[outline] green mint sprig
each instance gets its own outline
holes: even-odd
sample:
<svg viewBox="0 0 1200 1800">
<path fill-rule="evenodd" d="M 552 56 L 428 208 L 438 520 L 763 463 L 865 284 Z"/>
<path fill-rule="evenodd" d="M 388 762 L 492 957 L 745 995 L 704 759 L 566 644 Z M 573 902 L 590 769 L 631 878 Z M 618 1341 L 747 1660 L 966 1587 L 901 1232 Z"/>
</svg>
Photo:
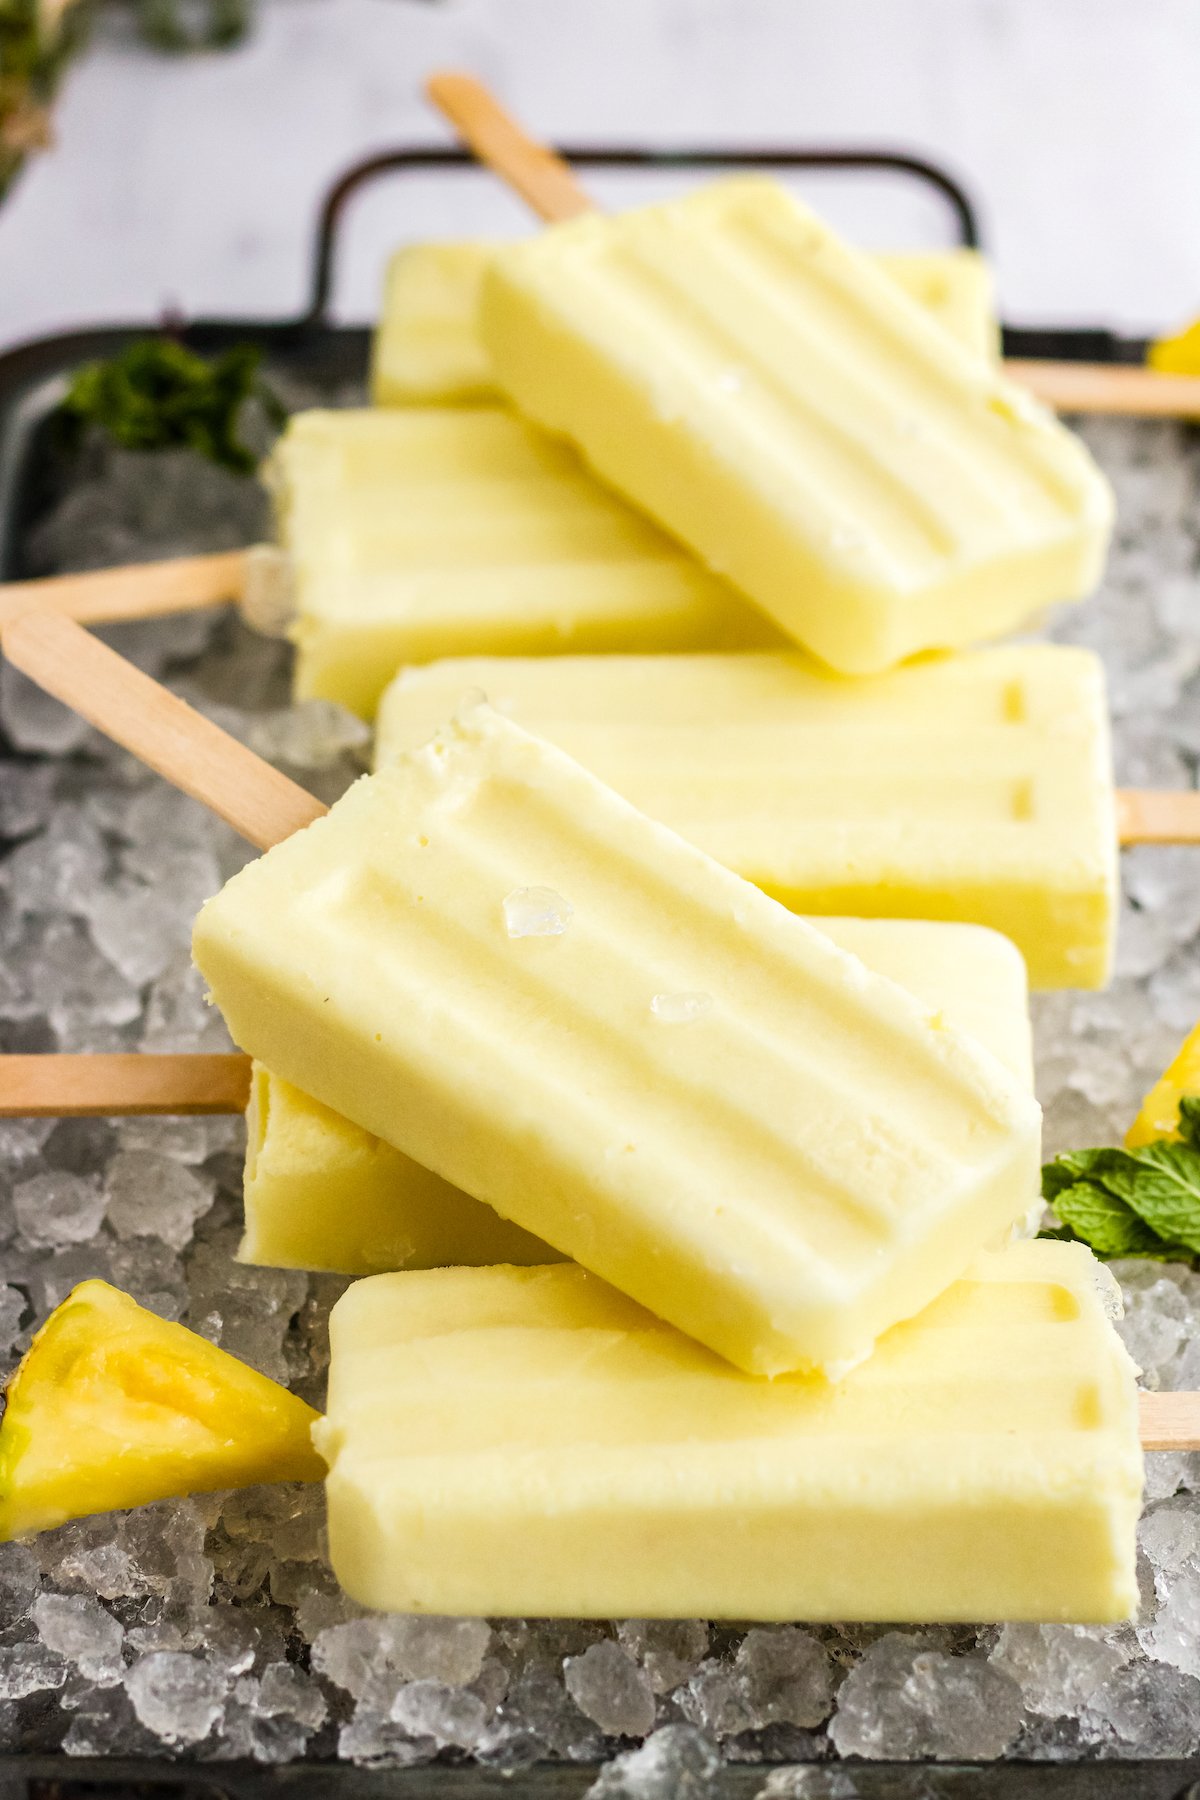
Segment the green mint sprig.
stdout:
<svg viewBox="0 0 1200 1800">
<path fill-rule="evenodd" d="M 1060 1228 L 1043 1231 L 1042 1236 L 1084 1242 L 1102 1259 L 1139 1257 L 1158 1260 L 1191 1262 L 1200 1259 L 1200 1097 L 1185 1097 L 1180 1101 L 1179 1141 L 1162 1139 L 1133 1150 L 1104 1148 L 1067 1152 L 1043 1167 L 1041 1193 L 1060 1221 Z"/>
<path fill-rule="evenodd" d="M 273 424 L 281 424 L 285 414 L 280 401 L 259 375 L 260 351 L 253 345 L 238 345 L 209 361 L 168 338 L 140 339 L 115 358 L 86 365 L 74 377 L 62 406 L 72 421 L 98 425 L 125 449 L 150 450 L 186 446 L 235 473 L 252 473 L 258 459 L 238 434 L 245 402 L 257 398 Z"/>
</svg>

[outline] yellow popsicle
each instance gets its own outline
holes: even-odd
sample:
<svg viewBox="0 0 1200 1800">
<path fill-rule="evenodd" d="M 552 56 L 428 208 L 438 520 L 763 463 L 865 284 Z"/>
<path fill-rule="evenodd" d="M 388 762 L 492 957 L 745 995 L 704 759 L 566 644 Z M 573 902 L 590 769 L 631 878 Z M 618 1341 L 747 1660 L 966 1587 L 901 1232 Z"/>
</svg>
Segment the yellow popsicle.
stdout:
<svg viewBox="0 0 1200 1800">
<path fill-rule="evenodd" d="M 244 1263 L 365 1275 L 400 1269 L 500 1263 L 527 1265 L 555 1261 L 555 1251 L 425 1167 L 256 1064 L 247 1121 L 247 1152 L 244 1185 L 245 1229 L 238 1256 Z"/>
<path fill-rule="evenodd" d="M 1035 987 L 1102 987 L 1110 973 L 1117 907 L 1117 838 L 1103 670 L 1092 653 L 1068 646 L 1024 645 L 929 660 L 871 679 L 846 681 L 797 653 L 726 656 L 566 658 L 550 667 L 533 660 L 476 658 L 402 671 L 381 702 L 375 747 L 379 763 L 426 740 L 469 693 L 484 693 L 497 708 L 562 747 L 638 806 L 799 912 L 968 920 L 1001 930 L 1019 944 Z"/>
<path fill-rule="evenodd" d="M 1097 1288 L 1116 1286 L 1084 1247 L 1041 1240 L 984 1256 L 920 1316 L 887 1332 L 869 1359 L 834 1386 L 810 1375 L 759 1381 L 738 1372 L 579 1268 L 452 1270 L 379 1276 L 351 1287 L 332 1314 L 328 1413 L 314 1434 L 326 1461 L 331 1557 L 340 1582 L 358 1602 L 392 1611 L 467 1614 L 793 1619 L 1102 1621 L 1125 1618 L 1136 1608 L 1135 1541 L 1142 1471 L 1134 1367 L 1105 1315 Z"/>
<path fill-rule="evenodd" d="M 572 651 L 739 649 L 782 640 L 765 619 L 651 524 L 594 481 L 570 450 L 501 408 L 310 411 L 292 416 L 265 473 L 275 496 L 278 536 L 291 564 L 297 656 L 293 687 L 298 698 L 333 698 L 367 718 L 399 665 L 468 652 L 544 655 Z"/>
<path fill-rule="evenodd" d="M 257 1065 L 254 1074 L 248 1124 L 244 1197 L 246 1230 L 238 1255 L 249 1263 L 366 1275 L 389 1270 L 506 1262 L 525 1265 L 555 1260 L 554 1251 L 395 1149 Z M 1008 939 L 980 927 L 907 921 L 827 919 L 814 922 L 837 944 L 916 995 L 925 1006 L 983 1043 L 1032 1091 L 1032 1049 L 1023 961 Z"/>
<path fill-rule="evenodd" d="M 383 310 L 374 341 L 372 361 L 372 397 L 376 405 L 475 405 L 502 399 L 479 331 L 477 314 L 484 271 L 499 242 L 468 240 L 409 244 L 394 254 L 387 267 Z M 989 266 L 981 253 L 963 248 L 935 251 L 879 254 L 879 264 L 959 342 L 980 356 L 996 357 L 999 341 Z"/>
<path fill-rule="evenodd" d="M 1040 1112 L 999 1060 L 767 897 L 631 807 L 566 756 L 482 707 L 428 745 L 356 784 L 331 812 L 240 871 L 198 915 L 193 952 L 237 1043 L 279 1075 L 525 1227 L 752 1372 L 847 1364 L 865 1355 L 882 1329 L 921 1308 L 1026 1207 L 1036 1185 Z"/>
<path fill-rule="evenodd" d="M 992 272 L 986 258 L 978 250 L 963 248 L 879 253 L 876 260 L 913 300 L 918 301 L 955 341 L 981 358 L 994 362 L 1000 360 L 1001 344 Z"/>
<path fill-rule="evenodd" d="M 497 252 L 485 273 L 479 317 L 484 341 L 504 390 L 531 419 L 574 440 L 597 471 L 754 601 L 797 641 L 846 674 L 876 673 L 919 651 L 965 645 L 1013 629 L 1050 602 L 1078 598 L 1096 585 L 1113 514 L 1109 487 L 1078 439 L 994 367 L 960 346 L 870 258 L 850 248 L 776 182 L 751 178 L 722 181 L 680 200 L 612 217 L 585 215 Z"/>
</svg>

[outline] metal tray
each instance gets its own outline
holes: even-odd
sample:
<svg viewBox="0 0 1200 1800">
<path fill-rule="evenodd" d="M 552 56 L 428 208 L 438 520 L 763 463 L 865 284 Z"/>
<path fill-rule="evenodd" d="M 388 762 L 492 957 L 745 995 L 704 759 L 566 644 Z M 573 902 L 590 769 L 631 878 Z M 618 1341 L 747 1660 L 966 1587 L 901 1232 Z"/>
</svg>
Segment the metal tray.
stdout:
<svg viewBox="0 0 1200 1800">
<path fill-rule="evenodd" d="M 81 1759 L 31 1757 L 0 1761 L 0 1800 L 582 1800 L 598 1772 L 594 1767 L 545 1764 L 506 1772 L 469 1765 L 434 1764 L 412 1769 L 369 1771 L 347 1765 L 301 1764 L 272 1769 L 236 1765 L 196 1768 L 159 1761 L 97 1762 Z M 986 1765 L 867 1764 L 844 1762 L 799 1766 L 797 1785 L 762 1791 L 772 1771 L 762 1764 L 726 1765 L 711 1788 L 679 1794 L 678 1800 L 935 1800 L 1200 1800 L 1200 1767 L 1178 1761 L 1092 1763 L 1072 1765 L 1003 1763 Z"/>
<path fill-rule="evenodd" d="M 0 580 L 22 577 L 21 540 L 50 497 L 59 461 L 52 414 L 69 376 L 87 359 L 111 355 L 136 339 L 162 331 L 204 354 L 249 341 L 261 346 L 267 370 L 325 384 L 365 380 L 371 332 L 330 322 L 330 308 L 340 231 L 355 192 L 380 176 L 405 171 L 472 170 L 475 163 L 466 152 L 417 146 L 383 153 L 354 165 L 331 188 L 321 206 L 312 248 L 309 304 L 291 319 L 162 320 L 86 329 L 25 343 L 0 355 Z M 409 1769 L 365 1770 L 347 1764 L 299 1763 L 278 1768 L 156 1759 L 85 1759 L 62 1756 L 0 1755 L 0 1800 L 466 1800 L 581 1800 L 599 1772 L 595 1766 L 544 1764 L 502 1771 L 464 1763 L 435 1763 Z M 1123 1800 L 1200 1800 L 1200 1757 L 1188 1761 L 1118 1760 L 1070 1764 L 999 1762 L 978 1765 L 840 1762 L 802 1765 L 790 1772 L 794 1786 L 781 1786 L 781 1771 L 763 1763 L 725 1765 L 711 1789 L 691 1800 L 888 1800 Z M 736 168 L 890 170 L 940 192 L 953 216 L 959 242 L 968 247 L 981 243 L 976 207 L 953 175 L 922 159 L 871 149 L 729 150 L 705 147 L 670 151 L 563 146 L 563 154 L 579 166 L 612 169 Z M 1005 346 L 1016 354 L 1140 361 L 1140 343 L 1086 327 L 1027 332 L 1006 326 Z"/>
</svg>

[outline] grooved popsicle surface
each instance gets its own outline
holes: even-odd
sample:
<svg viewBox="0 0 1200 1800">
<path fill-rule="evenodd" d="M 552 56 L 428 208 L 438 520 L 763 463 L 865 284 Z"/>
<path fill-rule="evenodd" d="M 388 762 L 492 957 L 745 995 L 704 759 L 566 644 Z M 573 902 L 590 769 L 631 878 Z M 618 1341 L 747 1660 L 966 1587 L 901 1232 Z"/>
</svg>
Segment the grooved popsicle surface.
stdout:
<svg viewBox="0 0 1200 1800">
<path fill-rule="evenodd" d="M 374 341 L 372 364 L 372 396 L 377 406 L 471 404 L 502 399 L 478 325 L 479 299 L 486 267 L 501 241 L 465 240 L 404 245 L 389 261 L 382 314 Z M 927 310 L 942 328 L 979 356 L 996 358 L 999 340 L 991 276 L 986 260 L 977 250 L 949 249 L 879 255 L 882 268 Z"/>
<path fill-rule="evenodd" d="M 1142 1482 L 1134 1369 L 1097 1296 L 1106 1275 L 1083 1246 L 1031 1241 L 983 1257 L 919 1316 L 885 1334 L 872 1357 L 834 1385 L 813 1376 L 750 1380 L 579 1269 L 483 1269 L 383 1276 L 354 1285 L 333 1311 L 328 1412 L 316 1435 L 327 1461 L 332 1560 L 340 1581 L 362 1603 L 404 1611 L 556 1615 L 906 1620 L 1034 1619 L 1079 1621 L 1124 1618 L 1136 1607 L 1135 1534 Z"/>
<path fill-rule="evenodd" d="M 297 696 L 333 698 L 368 717 L 398 665 L 480 648 L 495 654 L 543 654 L 576 651 L 724 649 L 759 646 L 779 639 L 769 623 L 723 582 L 591 476 L 570 449 L 500 407 L 316 411 L 295 416 L 273 453 L 270 468 L 282 541 L 292 557 L 298 617 L 292 633 L 298 647 Z"/>
<path fill-rule="evenodd" d="M 551 667 L 532 659 L 470 658 L 401 671 L 379 706 L 375 754 L 380 764 L 425 741 L 471 693 L 484 693 L 496 708 L 566 750 L 635 804 L 798 912 L 959 919 L 992 926 L 1012 937 L 1025 955 L 1034 986 L 1102 986 L 1110 972 L 1116 913 L 1116 829 L 1103 672 L 1097 657 L 1079 648 L 1028 644 L 930 660 L 871 679 L 846 681 L 799 654 L 564 658 Z"/>
<path fill-rule="evenodd" d="M 480 323 L 499 381 L 525 413 L 575 440 L 598 471 L 753 599 L 797 640 L 846 673 L 876 672 L 921 649 L 956 646 L 1009 630 L 1045 603 L 1081 596 L 1098 580 L 1112 511 L 1110 490 L 1081 444 L 1024 392 L 950 338 L 866 256 L 851 249 L 775 182 L 752 178 L 723 181 L 685 199 L 611 218 L 585 217 L 498 252 L 484 280 Z"/>
<path fill-rule="evenodd" d="M 198 917 L 193 951 L 237 1042 L 275 1072 L 546 1240 L 745 1367 L 760 1372 L 856 1359 L 891 1322 L 916 1310 L 957 1274 L 977 1247 L 1026 1208 L 1036 1183 L 1039 1109 L 998 1061 L 819 933 L 632 808 L 559 752 L 481 707 L 431 745 L 360 783 L 319 823 L 236 876 Z M 536 923 L 548 904 L 554 935 L 509 935 Z"/>
<path fill-rule="evenodd" d="M 244 1200 L 246 1228 L 239 1255 L 246 1262 L 365 1275 L 396 1269 L 506 1262 L 526 1264 L 553 1260 L 553 1251 L 397 1150 L 258 1066 L 249 1118 Z M 825 919 L 818 924 L 841 947 L 918 996 L 922 1003 L 983 1043 L 1032 1091 L 1032 1049 L 1024 966 L 1017 950 L 999 934 L 974 926 L 890 920 Z"/>
</svg>

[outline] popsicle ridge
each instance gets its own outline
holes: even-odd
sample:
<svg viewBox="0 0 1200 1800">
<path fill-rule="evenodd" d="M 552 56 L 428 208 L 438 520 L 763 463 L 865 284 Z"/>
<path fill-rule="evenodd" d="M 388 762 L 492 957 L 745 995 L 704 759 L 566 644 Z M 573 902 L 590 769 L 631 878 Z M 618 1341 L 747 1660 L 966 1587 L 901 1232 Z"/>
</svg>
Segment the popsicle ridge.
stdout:
<svg viewBox="0 0 1200 1800">
<path fill-rule="evenodd" d="M 856 409 L 824 405 L 790 378 L 786 358 L 804 358 L 810 370 L 815 356 L 830 356 L 829 346 L 772 316 L 753 318 L 755 293 L 750 282 L 730 281 L 719 305 L 689 282 L 689 270 L 670 258 L 657 263 L 631 250 L 607 259 L 590 275 L 615 311 L 623 308 L 633 330 L 654 335 L 662 369 L 675 365 L 682 377 L 703 386 L 713 382 L 712 362 L 725 365 L 714 385 L 737 395 L 747 410 L 737 420 L 748 454 L 764 450 L 780 456 L 797 485 L 791 501 L 797 512 L 806 500 L 810 524 L 817 530 L 828 511 L 841 515 L 846 523 L 834 527 L 833 547 L 886 561 L 898 579 L 915 582 L 958 548 L 950 508 L 909 481 L 887 449 L 897 430 L 860 371 L 836 358 L 838 378 L 855 394 Z M 707 425 L 702 405 L 695 414 L 696 424 Z M 786 346 L 775 342 L 782 328 L 789 334 Z"/>
<path fill-rule="evenodd" d="M 602 1105 L 653 1082 L 656 1111 L 681 1144 L 661 1174 L 693 1208 L 713 1185 L 707 1170 L 737 1171 L 737 1188 L 711 1198 L 716 1207 L 736 1201 L 745 1232 L 758 1228 L 767 1254 L 772 1232 L 794 1233 L 792 1188 L 802 1178 L 813 1275 L 839 1256 L 873 1253 L 897 1228 L 890 1175 L 897 1162 L 953 1195 L 965 1100 L 978 1105 L 980 1087 L 956 1066 L 949 1084 L 936 1035 L 913 1050 L 904 1020 L 897 1029 L 880 1028 L 877 1067 L 857 1068 L 855 1033 L 845 1016 L 845 958 L 826 973 L 809 964 L 760 970 L 750 918 L 689 900 L 611 840 L 586 833 L 541 795 L 498 785 L 488 804 L 489 819 L 443 820 L 442 851 L 455 866 L 435 914 L 422 923 L 427 945 L 420 982 L 435 981 L 462 1034 L 473 1034 L 481 1052 L 504 1062 L 510 1008 L 519 1011 L 527 1055 L 544 1036 L 559 1128 L 569 1131 L 589 1112 L 593 1128 L 603 1129 Z M 598 848 L 604 853 L 603 879 L 589 881 L 587 910 L 577 904 L 570 925 L 571 948 L 595 975 L 582 1002 L 572 1001 L 572 1036 L 560 1044 L 554 1014 L 561 953 L 556 943 L 517 965 L 508 939 L 454 908 L 454 893 L 509 893 L 528 869 L 581 863 Z M 375 864 L 352 889 L 338 875 L 329 886 L 331 942 L 357 927 L 386 944 L 420 896 L 421 872 L 401 884 Z M 655 1035 L 635 1029 L 657 995 L 690 994 L 722 1014 L 719 1027 L 742 1074 L 736 1089 L 714 1089 L 705 1038 L 713 1021 L 707 1012 L 684 1027 L 667 1067 Z M 849 1182 L 829 1146 L 860 1132 L 862 1162 L 876 1170 L 877 1183 Z M 765 1017 L 784 998 L 810 1019 L 803 1038 L 750 1023 L 745 1011 Z M 791 1099 L 797 1084 L 823 1092 L 819 1118 L 802 1131 Z M 671 951 L 674 937 L 706 942 L 706 963 L 681 966 Z M 503 1014 L 489 1025 L 482 1021 L 479 994 L 503 991 Z M 864 1127 L 861 1085 L 871 1087 L 871 1121 Z M 909 1123 L 914 1105 L 922 1109 L 923 1131 L 916 1139 Z M 519 829 L 520 853 L 505 851 Z"/>
<path fill-rule="evenodd" d="M 745 1367 L 768 1373 L 805 1363 L 843 1363 L 865 1353 L 879 1329 L 926 1303 L 982 1243 L 1026 1208 L 1036 1180 L 1038 1108 L 997 1060 L 929 1017 L 917 1001 L 696 850 L 641 816 L 564 755 L 480 707 L 431 744 L 357 785 L 318 826 L 242 872 L 199 915 L 194 952 L 237 1041 L 279 1075 L 581 1261 Z M 509 936 L 504 903 L 523 888 L 551 889 L 566 927 L 551 936 Z M 684 996 L 683 1018 L 654 1006 Z"/>
<path fill-rule="evenodd" d="M 316 412 L 295 416 L 272 455 L 269 473 L 280 535 L 293 566 L 299 616 L 291 634 L 299 647 L 295 687 L 299 696 L 335 698 L 368 716 L 397 666 L 464 649 L 543 654 L 574 650 L 733 648 L 770 642 L 776 635 L 767 620 L 645 517 L 593 480 L 570 449 L 497 407 L 479 409 Z"/>
<path fill-rule="evenodd" d="M 880 428 L 890 421 L 892 431 L 878 440 L 886 444 L 899 430 L 919 456 L 926 441 L 924 426 L 944 434 L 943 450 L 954 456 L 964 499 L 989 500 L 1010 524 L 1026 505 L 1040 501 L 1053 511 L 1077 496 L 1079 478 L 1091 469 L 1085 451 L 1068 438 L 1075 457 L 1065 460 L 1051 413 L 1024 391 L 1012 388 L 992 363 L 976 357 L 956 340 L 947 355 L 945 337 L 927 309 L 914 303 L 894 312 L 881 306 L 890 277 L 874 262 L 844 248 L 831 230 L 800 205 L 796 208 L 799 230 L 785 211 L 766 204 L 755 212 L 736 204 L 729 208 L 729 233 L 721 243 L 740 269 L 739 291 L 757 300 L 780 333 L 793 334 L 814 355 L 828 356 L 842 379 L 853 380 L 856 410 L 874 398 Z M 1008 451 L 1014 427 L 1029 439 L 1030 463 L 1014 463 Z M 986 399 L 986 410 L 963 414 L 956 403 L 965 391 Z M 977 452 L 984 461 L 973 466 L 967 451 Z M 804 320 L 817 314 L 808 331 Z"/>
<path fill-rule="evenodd" d="M 923 1437 L 960 1439 L 975 1407 L 975 1435 L 1028 1432 L 1031 1411 L 1038 1414 L 1038 1434 L 1089 1437 L 1118 1410 L 1127 1423 L 1129 1368 L 1121 1359 L 1099 1360 L 1082 1332 L 1080 1296 L 1067 1279 L 1039 1281 L 1015 1248 L 991 1253 L 975 1279 L 970 1271 L 914 1320 L 893 1328 L 878 1352 L 841 1384 L 799 1375 L 752 1387 L 741 1372 L 633 1305 L 620 1308 L 583 1271 L 524 1270 L 516 1285 L 526 1294 L 525 1307 L 492 1312 L 482 1281 L 478 1333 L 487 1353 L 472 1359 L 470 1383 L 480 1402 L 479 1415 L 439 1417 L 426 1396 L 411 1393 L 408 1404 L 380 1419 L 374 1453 L 410 1455 L 504 1451 L 508 1426 L 486 1418 L 485 1395 L 511 1382 L 517 1359 L 525 1363 L 531 1334 L 551 1335 L 569 1322 L 572 1334 L 553 1349 L 534 1384 L 537 1426 L 567 1447 L 655 1440 L 676 1445 L 700 1438 L 729 1444 L 786 1429 L 787 1411 L 778 1394 L 782 1383 L 803 1394 L 809 1423 L 853 1437 L 891 1434 L 900 1407 L 907 1430 Z M 431 1320 L 428 1335 L 408 1339 L 402 1324 L 393 1336 L 380 1321 L 378 1359 L 409 1343 L 415 1367 L 442 1334 Z M 657 1369 L 640 1358 L 630 1334 L 645 1334 L 662 1366 Z M 924 1370 L 919 1389 L 911 1384 L 914 1358 Z M 336 1411 L 358 1411 L 348 1394 Z M 372 1383 L 367 1381 L 361 1411 L 371 1404 Z M 391 1289 L 403 1312 L 404 1286 Z M 1017 1264 L 1011 1280 L 1005 1275 L 1009 1256 Z"/>
<path fill-rule="evenodd" d="M 396 1269 L 496 1263 L 545 1263 L 556 1259 L 552 1249 L 383 1142 L 259 1067 L 254 1068 L 253 1101 L 247 1121 L 247 1163 L 244 1187 L 246 1230 L 239 1254 L 246 1260 L 276 1266 L 329 1269 L 359 1275 Z M 975 926 L 902 921 L 821 919 L 818 928 L 873 968 L 916 994 L 928 1012 L 943 1011 L 963 1030 L 989 1047 L 1030 1091 L 1034 1082 L 1024 963 L 1013 945 L 999 934 Z"/>
<path fill-rule="evenodd" d="M 376 1278 L 354 1286 L 333 1312 L 329 1409 L 318 1436 L 331 1468 L 328 1484 L 332 1558 L 340 1580 L 360 1602 L 405 1610 L 595 1616 L 788 1618 L 1116 1620 L 1135 1609 L 1134 1531 L 1142 1486 L 1134 1369 L 1095 1292 L 1104 1275 L 1083 1247 L 1040 1242 L 983 1256 L 928 1309 L 882 1336 L 874 1355 L 837 1384 L 793 1374 L 768 1383 L 749 1379 L 578 1268 L 457 1270 Z"/>
<path fill-rule="evenodd" d="M 375 750 L 381 762 L 423 741 L 468 691 L 484 692 L 507 715 L 556 743 L 638 806 L 798 912 L 966 919 L 995 926 L 1021 945 L 1035 985 L 1103 984 L 1110 962 L 1116 899 L 1116 827 L 1102 668 L 1091 653 L 1074 647 L 1023 645 L 928 660 L 870 679 L 846 682 L 798 653 L 559 659 L 554 669 L 531 659 L 470 658 L 401 671 L 381 702 Z"/>
<path fill-rule="evenodd" d="M 479 291 L 486 265 L 500 241 L 462 240 L 407 244 L 391 257 L 385 281 L 385 299 L 373 350 L 372 397 L 376 405 L 475 405 L 500 398 L 477 323 Z M 933 251 L 884 253 L 877 259 L 885 272 L 926 308 L 942 330 L 953 335 L 974 354 L 994 360 L 1000 351 L 990 271 L 981 252 L 957 248 Z"/>
<path fill-rule="evenodd" d="M 593 236 L 587 275 L 659 341 L 659 348 L 703 377 L 714 351 L 729 370 L 755 376 L 744 388 L 717 381 L 717 391 L 736 396 L 736 408 L 721 401 L 722 424 L 741 417 L 750 431 L 759 398 L 773 394 L 785 402 L 770 420 L 787 452 L 791 406 L 840 438 L 864 483 L 853 508 L 890 496 L 934 549 L 958 548 L 955 514 L 978 507 L 1010 529 L 1032 507 L 1052 521 L 1095 477 L 1088 457 L 1029 393 L 1011 387 L 995 368 L 951 340 L 915 301 L 893 308 L 894 284 L 870 259 L 851 251 L 799 201 L 786 205 L 776 183 L 755 176 L 724 181 L 671 210 L 671 231 L 660 230 L 667 209 L 649 208 L 622 218 L 618 235 L 599 217 L 571 224 L 572 233 Z M 810 459 L 796 437 L 797 468 L 817 480 L 827 446 L 823 439 Z M 814 374 L 826 366 L 831 379 L 813 386 Z M 1013 436 L 1021 439 L 1022 460 L 1012 457 Z M 939 487 L 924 484 L 935 463 Z M 904 459 L 887 454 L 899 441 Z"/>
<path fill-rule="evenodd" d="M 773 181 L 743 177 L 677 201 L 612 218 L 584 217 L 498 252 L 484 276 L 480 324 L 500 381 L 526 413 L 575 440 L 594 467 L 833 666 L 851 673 L 875 672 L 918 650 L 970 642 L 1011 628 L 1041 604 L 1085 593 L 1097 577 L 1113 508 L 1108 487 L 1082 446 L 1030 397 L 954 342 L 870 260 L 847 247 Z"/>
</svg>

